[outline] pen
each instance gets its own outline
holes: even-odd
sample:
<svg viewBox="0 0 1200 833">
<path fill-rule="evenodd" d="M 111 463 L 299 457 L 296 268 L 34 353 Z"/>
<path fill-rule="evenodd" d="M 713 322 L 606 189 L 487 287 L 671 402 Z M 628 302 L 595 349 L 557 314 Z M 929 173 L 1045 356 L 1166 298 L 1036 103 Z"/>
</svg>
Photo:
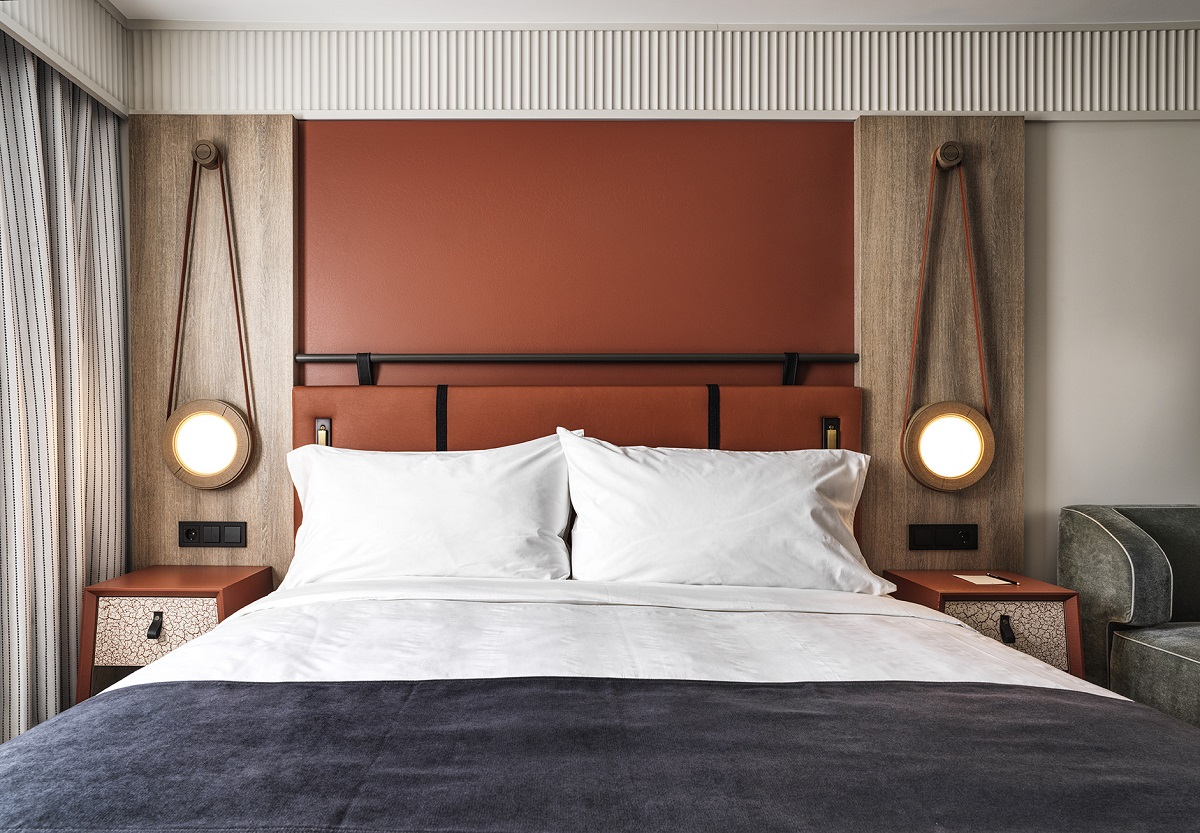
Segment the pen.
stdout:
<svg viewBox="0 0 1200 833">
<path fill-rule="evenodd" d="M 987 571 L 986 576 L 998 579 L 1012 585 L 1019 586 L 1019 582 Z"/>
</svg>

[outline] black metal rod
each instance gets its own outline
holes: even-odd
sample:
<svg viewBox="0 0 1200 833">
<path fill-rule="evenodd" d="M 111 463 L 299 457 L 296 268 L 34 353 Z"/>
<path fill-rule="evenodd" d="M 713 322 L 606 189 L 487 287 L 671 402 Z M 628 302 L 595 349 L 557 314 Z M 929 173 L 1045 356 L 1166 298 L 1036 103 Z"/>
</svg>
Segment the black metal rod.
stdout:
<svg viewBox="0 0 1200 833">
<path fill-rule="evenodd" d="M 698 353 L 694 354 L 656 353 L 512 354 L 392 354 L 370 353 L 371 363 L 436 364 L 460 363 L 467 364 L 492 363 L 550 363 L 573 364 L 598 363 L 690 363 L 713 364 L 740 363 L 784 363 L 787 359 L 787 353 Z M 858 353 L 800 353 L 795 355 L 800 364 L 837 363 L 855 363 L 859 361 Z M 358 354 L 301 354 L 295 354 L 295 362 L 304 364 L 356 363 Z"/>
</svg>

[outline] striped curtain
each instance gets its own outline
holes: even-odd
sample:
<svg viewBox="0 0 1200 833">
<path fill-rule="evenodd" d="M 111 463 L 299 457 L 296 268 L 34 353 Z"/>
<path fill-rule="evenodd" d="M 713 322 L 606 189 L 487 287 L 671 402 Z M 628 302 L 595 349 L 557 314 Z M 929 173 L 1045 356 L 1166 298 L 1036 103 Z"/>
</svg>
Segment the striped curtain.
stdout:
<svg viewBox="0 0 1200 833">
<path fill-rule="evenodd" d="M 124 279 L 118 118 L 4 34 L 0 33 L 0 440 L 0 740 L 8 739 L 74 703 L 82 590 L 86 585 L 122 574 L 125 561 L 125 344 Z"/>
</svg>

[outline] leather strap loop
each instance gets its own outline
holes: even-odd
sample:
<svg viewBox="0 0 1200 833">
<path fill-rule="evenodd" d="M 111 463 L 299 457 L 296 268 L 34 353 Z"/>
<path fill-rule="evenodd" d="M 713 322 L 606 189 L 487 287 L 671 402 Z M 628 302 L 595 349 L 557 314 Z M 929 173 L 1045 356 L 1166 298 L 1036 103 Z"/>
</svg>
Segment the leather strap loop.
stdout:
<svg viewBox="0 0 1200 833">
<path fill-rule="evenodd" d="M 369 352 L 365 353 L 356 353 L 356 359 L 357 379 L 359 385 L 374 385 L 371 354 Z"/>
<path fill-rule="evenodd" d="M 927 273 L 928 255 L 931 231 L 935 186 L 938 168 L 936 152 L 931 160 L 930 175 L 923 238 L 920 271 L 914 320 L 903 422 L 906 426 L 911 416 L 911 406 L 922 305 Z M 990 422 L 990 408 L 975 265 L 972 248 L 965 177 L 962 163 L 957 166 L 967 259 L 982 388 L 983 414 Z"/>
<path fill-rule="evenodd" d="M 785 385 L 796 385 L 799 365 L 799 353 L 793 352 L 787 352 L 783 355 L 785 357 L 782 383 Z"/>
<path fill-rule="evenodd" d="M 199 180 L 201 167 L 193 157 L 191 169 L 183 249 L 183 258 L 180 276 L 176 319 L 167 407 L 167 419 L 174 412 L 176 405 L 176 385 L 180 352 L 184 303 L 191 262 L 191 249 L 196 219 L 195 207 L 199 196 Z M 241 316 L 241 297 L 233 247 L 231 214 L 223 158 L 219 155 L 212 169 L 216 171 L 220 184 L 229 269 L 233 296 L 232 302 L 237 330 L 240 361 L 246 407 L 245 412 L 247 427 L 252 429 L 252 410 L 243 324 Z"/>
</svg>

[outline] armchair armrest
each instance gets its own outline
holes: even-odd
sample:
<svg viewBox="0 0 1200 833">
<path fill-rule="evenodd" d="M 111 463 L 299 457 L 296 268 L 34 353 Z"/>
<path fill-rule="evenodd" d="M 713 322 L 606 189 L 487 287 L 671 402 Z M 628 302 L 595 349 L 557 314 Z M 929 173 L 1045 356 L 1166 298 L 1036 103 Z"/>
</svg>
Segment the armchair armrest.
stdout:
<svg viewBox="0 0 1200 833">
<path fill-rule="evenodd" d="M 1085 667 L 1085 677 L 1100 685 L 1108 685 L 1108 658 L 1112 625 L 1147 626 L 1163 623 L 1171 619 L 1172 579 L 1171 566 L 1161 546 L 1146 532 L 1111 506 L 1079 505 L 1062 508 L 1059 522 L 1058 583 L 1079 592 Z"/>
</svg>

